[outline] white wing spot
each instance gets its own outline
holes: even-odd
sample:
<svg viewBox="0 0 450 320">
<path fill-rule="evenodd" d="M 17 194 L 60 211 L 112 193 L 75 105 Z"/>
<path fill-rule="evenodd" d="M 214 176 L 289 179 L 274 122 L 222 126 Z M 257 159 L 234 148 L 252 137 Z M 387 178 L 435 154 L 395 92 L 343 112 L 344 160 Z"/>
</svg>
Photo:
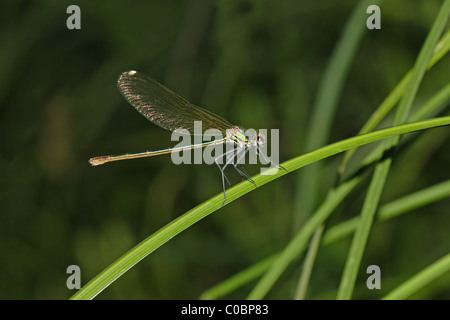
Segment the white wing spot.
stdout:
<svg viewBox="0 0 450 320">
<path fill-rule="evenodd" d="M 129 70 L 128 75 L 132 76 L 136 74 L 137 72 L 134 70 L 131 71 L 130 72 Z"/>
</svg>

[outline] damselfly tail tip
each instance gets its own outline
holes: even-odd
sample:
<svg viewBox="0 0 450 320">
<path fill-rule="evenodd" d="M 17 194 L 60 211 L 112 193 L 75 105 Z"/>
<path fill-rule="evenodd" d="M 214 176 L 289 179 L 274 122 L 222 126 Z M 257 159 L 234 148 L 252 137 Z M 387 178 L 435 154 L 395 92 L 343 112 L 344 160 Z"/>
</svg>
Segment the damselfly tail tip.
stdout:
<svg viewBox="0 0 450 320">
<path fill-rule="evenodd" d="M 108 162 L 109 158 L 108 156 L 98 156 L 100 157 L 96 157 L 89 159 L 89 163 L 93 166 L 96 166 L 101 165 L 107 162 Z"/>
</svg>

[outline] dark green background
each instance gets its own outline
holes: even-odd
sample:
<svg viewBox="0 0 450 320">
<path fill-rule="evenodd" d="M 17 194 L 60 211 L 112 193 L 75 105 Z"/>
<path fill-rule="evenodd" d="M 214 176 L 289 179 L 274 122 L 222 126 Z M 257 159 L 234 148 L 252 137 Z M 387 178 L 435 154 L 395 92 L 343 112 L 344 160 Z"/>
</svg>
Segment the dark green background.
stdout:
<svg viewBox="0 0 450 320">
<path fill-rule="evenodd" d="M 66 299 L 74 293 L 66 288 L 66 268 L 73 263 L 81 267 L 83 285 L 132 247 L 163 226 L 196 205 L 221 192 L 220 173 L 214 165 L 172 165 L 170 156 L 113 163 L 93 168 L 86 162 L 92 156 L 161 148 L 172 145 L 170 133 L 150 123 L 125 102 L 116 88 L 117 77 L 122 71 L 138 70 L 157 80 L 192 102 L 216 113 L 233 123 L 249 128 L 280 128 L 280 160 L 284 161 L 305 152 L 302 143 L 320 82 L 330 56 L 356 1 L 271 1 L 267 0 L 239 1 L 28 1 L 6 0 L 0 6 L 0 299 Z M 300 169 L 233 202 L 176 237 L 145 259 L 98 296 L 104 299 L 196 299 L 203 291 L 240 270 L 282 249 L 291 237 L 294 196 Z M 330 142 L 355 135 L 378 105 L 412 66 L 442 2 L 398 0 L 382 3 L 382 29 L 366 32 L 345 83 L 331 131 Z M 374 226 L 361 266 L 376 264 L 382 268 L 382 290 L 370 292 L 365 287 L 365 267 L 360 272 L 354 298 L 379 298 L 449 251 L 449 199 Z M 382 203 L 449 178 L 450 148 L 447 128 L 424 133 L 422 145 L 408 147 L 395 158 Z M 309 298 L 334 298 L 350 243 L 348 238 L 320 251 L 312 277 Z M 426 75 L 418 94 L 416 106 L 449 82 L 449 60 L 448 56 Z M 295 261 L 269 294 L 268 298 L 292 298 L 302 261 Z M 449 275 L 421 291 L 415 298 L 450 298 Z M 340 208 L 341 216 L 330 223 L 359 214 L 364 194 L 356 192 Z M 327 165 L 320 180 L 322 200 L 332 184 L 338 156 L 323 162 Z M 68 30 L 66 9 L 72 3 L 81 7 L 81 30 Z M 251 287 L 247 286 L 227 298 L 244 298 Z M 247 169 L 251 173 L 258 172 L 258 166 Z"/>
</svg>

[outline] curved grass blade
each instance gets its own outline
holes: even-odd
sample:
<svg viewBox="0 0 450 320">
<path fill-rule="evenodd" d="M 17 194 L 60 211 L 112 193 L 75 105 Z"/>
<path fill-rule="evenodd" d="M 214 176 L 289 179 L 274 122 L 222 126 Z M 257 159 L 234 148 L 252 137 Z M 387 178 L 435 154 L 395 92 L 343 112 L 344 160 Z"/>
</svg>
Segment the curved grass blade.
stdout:
<svg viewBox="0 0 450 320">
<path fill-rule="evenodd" d="M 227 192 L 227 201 L 223 204 L 223 195 L 219 194 L 192 209 L 159 230 L 136 246 L 108 267 L 72 296 L 71 299 L 92 299 L 132 267 L 169 240 L 192 225 L 225 205 L 254 190 L 254 185 L 248 181 L 244 181 L 232 187 Z M 450 117 L 443 117 L 380 130 L 364 135 L 354 137 L 334 143 L 319 149 L 297 157 L 287 161 L 282 164 L 288 171 L 280 170 L 276 168 L 267 170 L 264 175 L 260 174 L 251 178 L 256 184 L 259 187 L 284 175 L 307 165 L 347 150 L 356 147 L 390 137 L 415 131 L 427 129 L 435 127 L 450 125 Z M 271 170 L 275 174 L 267 175 Z"/>
<path fill-rule="evenodd" d="M 450 271 L 450 253 L 449 253 L 423 270 L 413 277 L 409 279 L 384 297 L 381 299 L 386 300 L 402 300 L 407 298 L 432 281 L 438 278 L 444 274 Z"/>
<path fill-rule="evenodd" d="M 448 180 L 390 202 L 382 206 L 377 216 L 379 221 L 384 221 L 431 203 L 450 197 L 450 180 Z M 276 253 L 260 261 L 205 291 L 200 297 L 202 299 L 217 299 L 222 297 L 262 275 L 276 260 L 281 253 Z M 353 234 L 359 222 L 359 217 L 354 217 L 340 223 L 325 231 L 321 245 L 325 246 L 335 242 Z M 290 262 L 297 257 L 304 251 L 300 251 L 290 257 Z M 326 202 L 330 202 L 332 198 L 327 198 Z M 358 184 L 360 177 L 358 181 L 357 180 L 354 185 Z"/>
<path fill-rule="evenodd" d="M 373 130 L 395 106 L 402 96 L 410 79 L 412 74 L 412 70 L 410 70 L 384 100 L 372 115 L 363 127 L 358 134 L 364 134 Z M 428 70 L 432 68 L 442 57 L 450 51 L 450 29 L 441 39 L 436 46 L 432 56 L 427 66 Z M 352 149 L 343 154 L 338 170 L 338 174 L 340 178 L 342 178 L 347 165 L 350 159 L 356 151 L 356 149 Z"/>
<path fill-rule="evenodd" d="M 337 299 L 350 299 L 352 295 L 357 275 L 374 216 L 389 172 L 392 161 L 392 156 L 387 158 L 378 163 L 374 171 L 361 212 L 361 219 L 352 241 L 337 294 Z M 438 15 L 431 28 L 416 60 L 410 80 L 405 90 L 405 94 L 402 99 L 394 117 L 393 124 L 398 125 L 406 121 L 422 79 L 437 42 L 447 22 L 450 12 L 450 0 L 446 0 L 440 8 Z M 385 151 L 393 148 L 398 144 L 400 137 L 396 136 L 384 142 Z"/>
<path fill-rule="evenodd" d="M 430 202 L 439 200 L 450 195 L 450 181 L 448 181 L 423 190 L 413 194 L 409 197 L 399 199 L 399 204 L 395 201 L 381 208 L 379 214 L 379 220 L 389 219 L 392 214 L 399 214 L 397 210 L 404 212 L 413 206 L 418 207 L 426 204 Z M 450 96 L 450 84 L 446 86 L 430 98 L 410 117 L 409 121 L 417 121 L 431 114 L 435 114 L 440 105 L 447 101 Z M 359 221 L 358 216 L 344 222 L 332 228 L 326 232 L 323 240 L 323 244 L 327 244 L 344 237 L 353 233 Z M 362 162 L 360 167 L 364 167 L 376 160 L 377 156 L 380 152 L 381 148 L 375 148 Z M 222 287 L 220 283 L 217 290 L 213 286 L 211 295 L 207 298 L 215 298 L 220 297 L 219 293 L 220 291 L 224 296 L 227 292 L 223 289 L 225 288 L 232 290 L 229 285 Z M 234 279 L 232 283 L 238 286 L 244 284 L 260 275 L 256 273 L 252 273 L 252 277 L 244 283 L 240 284 Z M 337 195 L 333 194 L 327 198 L 323 205 Z M 357 186 L 362 177 L 357 177 L 354 186 Z M 333 191 L 338 190 L 341 186 L 333 188 Z M 239 276 L 239 279 L 243 281 L 244 277 Z M 265 270 L 258 269 L 262 274 Z M 297 257 L 294 255 L 291 260 Z M 300 254 L 302 250 L 297 253 Z"/>
<path fill-rule="evenodd" d="M 310 125 L 306 133 L 306 138 L 304 143 L 305 147 L 304 151 L 308 151 L 316 149 L 325 144 L 329 141 L 330 131 L 332 127 L 332 123 L 346 79 L 360 43 L 367 28 L 364 22 L 366 18 L 360 12 L 364 12 L 369 5 L 377 4 L 380 1 L 362 0 L 356 4 L 346 24 L 342 34 L 334 50 L 327 66 L 317 94 L 316 101 L 310 121 Z M 318 181 L 320 181 L 319 174 L 322 170 L 319 164 L 306 169 L 298 177 L 295 201 L 293 222 L 292 224 L 294 233 L 298 230 L 302 221 L 309 216 L 318 204 L 317 197 L 319 188 Z"/>
<path fill-rule="evenodd" d="M 256 278 L 266 270 L 274 262 L 278 255 L 279 254 L 275 254 L 262 260 L 248 268 L 238 273 L 224 281 L 214 286 L 202 293 L 199 299 L 206 300 L 210 300 L 219 298 L 231 292 L 236 288 L 241 286 L 242 284 L 247 283 Z"/>
</svg>

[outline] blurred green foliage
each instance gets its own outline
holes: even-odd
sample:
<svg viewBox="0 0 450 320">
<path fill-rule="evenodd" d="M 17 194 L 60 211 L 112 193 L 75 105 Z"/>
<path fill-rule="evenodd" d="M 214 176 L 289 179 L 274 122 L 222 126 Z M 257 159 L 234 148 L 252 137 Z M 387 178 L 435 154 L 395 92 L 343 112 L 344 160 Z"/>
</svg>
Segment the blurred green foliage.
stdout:
<svg viewBox="0 0 450 320">
<path fill-rule="evenodd" d="M 115 86 L 117 76 L 123 71 L 136 69 L 162 83 L 190 101 L 222 116 L 231 122 L 249 128 L 280 128 L 280 161 L 300 154 L 320 81 L 335 44 L 356 2 L 280 0 L 115 1 L 107 2 L 80 1 L 82 30 L 68 30 L 66 9 L 73 2 L 49 0 L 32 1 L 8 0 L 0 4 L 0 250 L 2 260 L 0 271 L 0 299 L 66 299 L 74 293 L 66 288 L 66 267 L 75 264 L 81 267 L 83 284 L 140 241 L 189 209 L 221 191 L 220 173 L 214 165 L 172 165 L 169 156 L 120 162 L 92 168 L 87 161 L 91 156 L 162 148 L 172 145 L 170 134 L 147 121 L 123 100 Z M 254 191 L 192 227 L 162 247 L 127 273 L 98 297 L 105 299 L 196 299 L 204 290 L 252 264 L 280 250 L 291 238 L 295 191 L 300 170 Z M 382 30 L 366 31 L 345 84 L 328 142 L 333 142 L 356 134 L 377 106 L 412 66 L 442 1 L 421 1 L 396 0 L 381 4 Z M 384 281 L 381 291 L 369 292 L 365 287 L 365 268 L 361 272 L 355 298 L 378 298 L 449 251 L 450 235 L 448 231 L 450 201 L 446 199 L 374 227 L 362 265 L 376 264 L 381 267 Z M 448 127 L 424 133 L 416 143 L 404 148 L 395 159 L 382 201 L 388 201 L 447 179 L 450 160 Z M 319 252 L 311 281 L 309 298 L 334 298 L 350 243 L 348 239 L 328 246 Z M 449 56 L 445 58 L 425 76 L 417 98 L 417 106 L 448 82 Z M 269 294 L 267 298 L 292 298 L 302 261 L 293 265 Z M 330 225 L 359 213 L 364 194 L 360 192 L 347 199 Z M 423 290 L 415 298 L 450 298 L 450 274 L 445 279 Z M 338 157 L 326 161 L 320 180 L 320 200 L 332 185 Z M 251 287 L 245 287 L 227 298 L 244 298 Z M 248 168 L 250 173 L 259 172 L 256 168 Z"/>
</svg>

